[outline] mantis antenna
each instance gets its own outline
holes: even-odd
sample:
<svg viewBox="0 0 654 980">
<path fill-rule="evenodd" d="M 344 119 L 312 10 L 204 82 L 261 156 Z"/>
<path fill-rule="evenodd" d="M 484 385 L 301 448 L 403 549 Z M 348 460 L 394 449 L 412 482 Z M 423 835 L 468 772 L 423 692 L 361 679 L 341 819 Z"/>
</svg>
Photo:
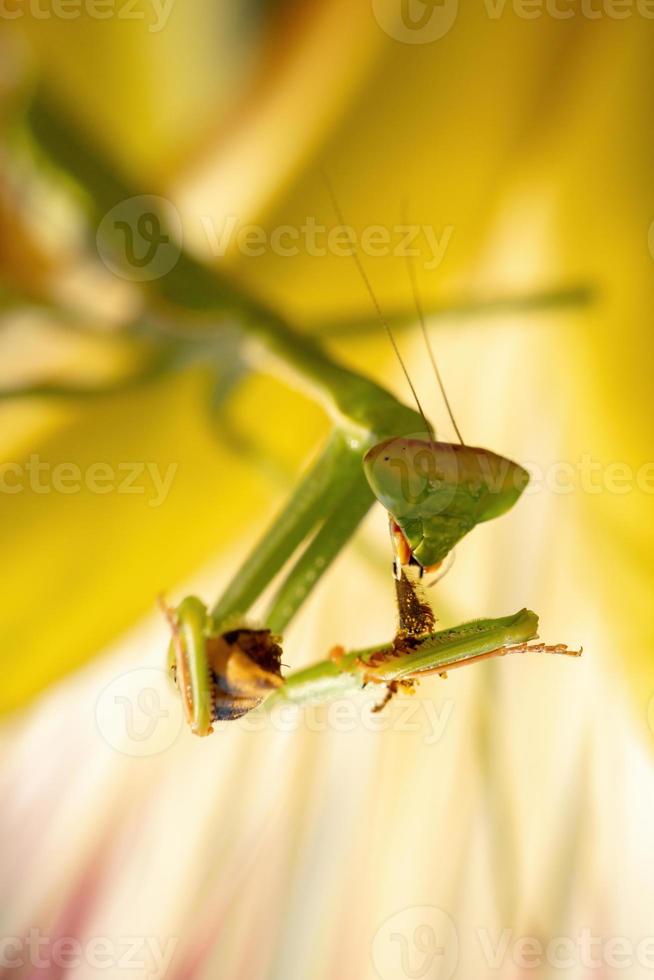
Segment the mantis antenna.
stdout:
<svg viewBox="0 0 654 980">
<path fill-rule="evenodd" d="M 367 290 L 379 320 L 387 334 L 405 377 L 425 426 L 426 432 L 432 442 L 434 441 L 434 433 L 433 428 L 427 419 L 416 390 L 400 351 L 394 335 L 377 299 L 360 257 L 356 243 L 352 241 L 352 255 L 361 278 Z M 341 225 L 345 227 L 344 218 L 329 177 L 323 171 L 323 178 L 337 219 Z"/>
<path fill-rule="evenodd" d="M 407 251 L 406 255 L 408 272 L 415 306 L 417 311 L 422 334 L 436 379 L 451 422 L 461 444 L 465 445 L 462 435 L 456 421 L 434 353 L 429 337 L 417 281 L 414 263 L 411 256 Z M 402 220 L 405 225 L 409 225 L 407 203 L 405 199 L 402 208 Z"/>
</svg>

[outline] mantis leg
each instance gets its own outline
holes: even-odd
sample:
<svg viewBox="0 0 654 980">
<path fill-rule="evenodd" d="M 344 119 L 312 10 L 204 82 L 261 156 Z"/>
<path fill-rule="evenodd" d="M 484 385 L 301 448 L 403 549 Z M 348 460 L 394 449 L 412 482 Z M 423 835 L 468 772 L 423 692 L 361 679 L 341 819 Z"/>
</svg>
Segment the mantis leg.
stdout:
<svg viewBox="0 0 654 980">
<path fill-rule="evenodd" d="M 285 682 L 263 705 L 269 711 L 282 701 L 302 705 L 346 695 L 370 682 L 385 683 L 418 679 L 423 676 L 435 673 L 442 674 L 453 668 L 491 657 L 530 651 L 578 656 L 580 651 L 570 651 L 563 645 L 549 647 L 542 644 L 529 645 L 537 638 L 538 618 L 531 610 L 524 609 L 513 615 L 495 619 L 477 620 L 452 628 L 428 634 L 410 651 L 404 650 L 395 642 L 367 650 L 350 652 L 336 659 L 328 659 L 290 675 Z"/>
<path fill-rule="evenodd" d="M 347 480 L 339 495 L 331 502 L 331 508 L 321 528 L 299 559 L 278 591 L 269 609 L 266 622 L 271 630 L 276 633 L 284 629 L 322 575 L 354 532 L 375 500 L 361 470 L 358 453 L 351 462 L 356 468 L 354 479 Z"/>
<path fill-rule="evenodd" d="M 245 614 L 297 548 L 325 518 L 336 499 L 340 502 L 343 490 L 350 486 L 353 478 L 361 473 L 359 456 L 352 453 L 343 434 L 337 431 L 331 437 L 321 455 L 302 480 L 278 516 L 239 569 L 229 586 L 212 609 L 212 618 L 217 630 L 228 618 Z M 281 628 L 282 617 L 278 616 L 275 630 Z M 368 507 L 372 502 L 372 494 L 368 490 Z"/>
</svg>

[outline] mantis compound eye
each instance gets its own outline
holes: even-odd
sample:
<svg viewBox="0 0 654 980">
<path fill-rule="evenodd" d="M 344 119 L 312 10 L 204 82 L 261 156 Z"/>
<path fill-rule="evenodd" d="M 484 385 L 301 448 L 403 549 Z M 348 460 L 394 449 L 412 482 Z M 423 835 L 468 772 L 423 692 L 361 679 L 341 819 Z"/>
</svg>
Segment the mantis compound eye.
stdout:
<svg viewBox="0 0 654 980">
<path fill-rule="evenodd" d="M 269 630 L 240 628 L 221 633 L 214 633 L 211 617 L 201 600 L 190 595 L 175 610 L 161 604 L 170 625 L 172 636 L 169 652 L 169 669 L 182 699 L 186 720 L 195 734 L 203 736 L 213 732 L 212 722 L 236 719 L 257 707 L 274 690 L 283 684 L 281 673 L 281 646 Z"/>
</svg>

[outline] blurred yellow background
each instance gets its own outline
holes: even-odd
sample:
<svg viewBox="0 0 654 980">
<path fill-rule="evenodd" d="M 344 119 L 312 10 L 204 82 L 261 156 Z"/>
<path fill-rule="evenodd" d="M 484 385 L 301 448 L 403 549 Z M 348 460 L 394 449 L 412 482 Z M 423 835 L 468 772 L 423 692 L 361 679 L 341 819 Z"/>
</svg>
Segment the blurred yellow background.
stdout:
<svg viewBox="0 0 654 980">
<path fill-rule="evenodd" d="M 31 928 L 52 938 L 75 938 L 84 954 L 71 969 L 49 961 L 50 977 L 109 975 L 88 954 L 98 937 L 107 940 L 113 976 L 281 978 L 537 977 L 645 977 L 652 969 L 652 842 L 654 686 L 651 615 L 654 470 L 651 381 L 654 244 L 652 22 L 643 3 L 407 3 L 394 0 L 83 2 L 5 0 L 0 17 L 0 300 L 0 451 L 4 466 L 0 504 L 4 576 L 1 623 L 5 906 L 0 934 L 24 954 Z M 363 700 L 349 721 L 323 705 L 299 717 L 221 726 L 210 740 L 195 740 L 181 726 L 179 706 L 162 686 L 160 739 L 136 757 L 111 725 L 116 696 L 148 715 L 137 696 L 143 677 L 156 677 L 164 661 L 167 630 L 153 610 L 157 592 L 215 599 L 292 488 L 300 468 L 329 430 L 322 408 L 266 365 L 262 373 L 243 373 L 231 333 L 216 351 L 216 370 L 194 361 L 133 384 L 149 355 L 148 340 L 126 331 L 145 309 L 140 287 L 113 274 L 84 236 L 84 196 L 54 172 L 20 127 L 37 85 L 74 121 L 87 140 L 142 193 L 163 196 L 178 209 L 186 247 L 322 340 L 338 358 L 408 400 L 405 382 L 351 259 L 331 249 L 315 255 L 301 232 L 292 256 L 272 246 L 276 230 L 336 223 L 323 180 L 326 172 L 354 229 L 398 229 L 405 201 L 413 222 L 433 229 L 442 252 L 423 234 L 416 266 L 441 367 L 465 438 L 530 466 L 533 485 L 513 512 L 465 540 L 434 601 L 446 623 L 534 607 L 544 640 L 585 646 L 582 660 L 511 659 L 424 681 L 414 702 L 396 701 L 375 732 Z M 368 647 L 394 631 L 393 595 L 385 518 L 376 507 L 286 633 L 284 662 L 293 668 L 323 658 L 332 644 Z M 383 309 L 405 314 L 398 338 L 414 381 L 442 438 L 453 437 L 416 328 L 405 261 L 392 249 L 363 259 Z M 143 466 L 132 492 L 14 488 L 31 459 L 49 466 Z M 266 244 L 259 256 L 246 254 L 236 233 L 217 241 L 230 222 L 259 228 Z M 39 385 L 112 385 L 107 394 L 53 396 Z M 151 970 L 136 972 L 115 952 L 131 935 Z M 522 962 L 525 936 L 546 949 L 539 962 Z M 584 301 L 553 304 L 546 296 L 582 290 Z M 438 37 L 405 27 L 407 11 Z M 27 956 L 18 976 L 40 976 Z M 589 962 L 582 936 L 599 937 Z M 172 474 L 164 495 L 154 480 Z M 628 950 L 617 963 L 616 939 Z"/>
</svg>

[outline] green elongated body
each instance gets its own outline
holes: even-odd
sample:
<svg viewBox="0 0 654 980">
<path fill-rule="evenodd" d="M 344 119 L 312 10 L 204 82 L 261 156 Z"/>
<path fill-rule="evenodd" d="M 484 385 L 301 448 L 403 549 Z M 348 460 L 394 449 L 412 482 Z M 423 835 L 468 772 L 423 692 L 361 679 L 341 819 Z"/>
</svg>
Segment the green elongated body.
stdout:
<svg viewBox="0 0 654 980">
<path fill-rule="evenodd" d="M 482 448 L 432 441 L 427 438 L 396 437 L 381 442 L 368 451 L 363 462 L 365 475 L 376 498 L 386 509 L 400 528 L 415 559 L 425 568 L 438 564 L 467 533 L 479 523 L 501 515 L 511 508 L 527 485 L 529 478 L 527 471 L 517 463 Z"/>
</svg>

